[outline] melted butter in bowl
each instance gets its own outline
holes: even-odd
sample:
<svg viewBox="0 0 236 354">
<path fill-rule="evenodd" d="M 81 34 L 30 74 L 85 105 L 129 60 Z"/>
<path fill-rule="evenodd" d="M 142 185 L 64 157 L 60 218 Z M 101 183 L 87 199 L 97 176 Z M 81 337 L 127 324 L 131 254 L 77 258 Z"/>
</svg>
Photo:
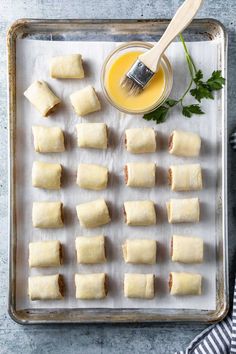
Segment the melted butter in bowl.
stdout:
<svg viewBox="0 0 236 354">
<path fill-rule="evenodd" d="M 105 84 L 108 93 L 111 98 L 117 105 L 122 107 L 128 110 L 135 110 L 139 111 L 145 110 L 154 105 L 163 93 L 165 85 L 165 78 L 163 69 L 160 67 L 157 73 L 153 77 L 150 83 L 140 94 L 135 96 L 131 95 L 124 89 L 120 86 L 120 82 L 130 68 L 134 63 L 138 57 L 143 52 L 139 51 L 132 51 L 124 54 L 117 58 L 111 66 L 107 74 L 107 78 Z"/>
<path fill-rule="evenodd" d="M 145 113 L 152 111 L 164 102 L 169 95 L 172 87 L 172 83 L 173 79 L 171 66 L 167 58 L 163 55 L 159 69 L 155 74 L 147 87 L 139 94 L 135 96 L 130 94 L 127 90 L 121 87 L 120 83 L 122 79 L 126 74 L 139 56 L 141 54 L 146 50 L 151 48 L 150 44 L 135 42 L 129 43 L 119 47 L 109 55 L 104 64 L 101 78 L 103 90 L 108 101 L 115 107 L 121 111 L 132 114 Z"/>
</svg>

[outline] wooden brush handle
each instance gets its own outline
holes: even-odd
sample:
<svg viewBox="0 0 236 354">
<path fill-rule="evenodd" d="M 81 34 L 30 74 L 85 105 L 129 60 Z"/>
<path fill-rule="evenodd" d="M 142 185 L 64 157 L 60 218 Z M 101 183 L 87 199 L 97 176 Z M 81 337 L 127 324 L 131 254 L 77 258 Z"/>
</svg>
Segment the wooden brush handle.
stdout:
<svg viewBox="0 0 236 354">
<path fill-rule="evenodd" d="M 162 55 L 166 49 L 179 33 L 183 31 L 190 23 L 196 14 L 199 9 L 201 5 L 203 0 L 185 0 L 183 4 L 179 8 L 169 24 L 167 28 L 157 44 L 151 49 L 143 54 L 140 55 L 139 58 L 148 68 L 154 72 L 156 72 L 158 68 L 160 59 Z"/>
</svg>

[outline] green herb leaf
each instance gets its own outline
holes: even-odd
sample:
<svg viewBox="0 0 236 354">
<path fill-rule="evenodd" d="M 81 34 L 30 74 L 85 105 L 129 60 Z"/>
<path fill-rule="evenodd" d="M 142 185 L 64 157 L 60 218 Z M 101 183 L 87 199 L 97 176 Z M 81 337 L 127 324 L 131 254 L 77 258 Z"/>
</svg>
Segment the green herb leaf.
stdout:
<svg viewBox="0 0 236 354">
<path fill-rule="evenodd" d="M 201 108 L 199 104 L 193 104 L 188 106 L 183 106 L 182 113 L 185 116 L 189 118 L 192 117 L 193 113 L 194 114 L 200 115 L 205 113 L 201 110 Z"/>
<path fill-rule="evenodd" d="M 200 103 L 203 98 L 210 99 L 214 99 L 214 98 L 211 91 L 210 91 L 206 85 L 202 84 L 191 90 L 190 89 L 190 94 Z"/>
<path fill-rule="evenodd" d="M 196 84 L 200 82 L 203 77 L 203 74 L 201 70 L 198 70 L 195 75 L 194 80 L 194 81 Z"/>
<path fill-rule="evenodd" d="M 171 98 L 167 99 L 163 104 L 154 111 L 144 115 L 143 118 L 149 121 L 152 120 L 156 122 L 157 124 L 165 122 L 168 113 L 172 108 L 178 104 L 182 106 L 182 114 L 186 117 L 190 118 L 194 114 L 200 115 L 204 114 L 199 104 L 193 104 L 186 106 L 183 105 L 186 95 L 190 93 L 195 99 L 197 101 L 200 103 L 202 99 L 214 99 L 213 91 L 222 89 L 224 84 L 225 84 L 225 80 L 222 76 L 220 70 L 214 71 L 213 72 L 210 78 L 206 81 L 203 80 L 203 72 L 197 68 L 189 52 L 181 32 L 179 36 L 183 46 L 186 60 L 188 67 L 189 73 L 191 78 L 187 87 L 181 96 L 176 100 Z"/>
<path fill-rule="evenodd" d="M 149 121 L 152 120 L 156 122 L 158 124 L 165 122 L 167 114 L 170 108 L 163 105 L 162 105 L 155 110 L 151 112 L 144 115 L 143 117 L 144 119 Z"/>
<path fill-rule="evenodd" d="M 165 103 L 166 104 L 170 107 L 174 107 L 178 102 L 179 101 L 170 98 L 166 100 Z"/>
<path fill-rule="evenodd" d="M 225 80 L 221 75 L 221 70 L 217 70 L 219 71 L 213 71 L 212 76 L 208 79 L 206 83 L 209 88 L 211 91 L 218 90 L 222 89 L 224 84 L 225 84 Z"/>
</svg>

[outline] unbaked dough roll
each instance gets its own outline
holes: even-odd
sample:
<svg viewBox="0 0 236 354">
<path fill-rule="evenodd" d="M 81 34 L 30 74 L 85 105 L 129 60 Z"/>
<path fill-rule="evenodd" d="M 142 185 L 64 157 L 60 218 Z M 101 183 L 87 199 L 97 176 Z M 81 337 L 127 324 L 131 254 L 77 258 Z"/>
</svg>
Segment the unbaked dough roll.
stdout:
<svg viewBox="0 0 236 354">
<path fill-rule="evenodd" d="M 156 139 L 155 132 L 153 128 L 133 128 L 131 129 L 127 129 L 125 132 L 125 144 L 128 152 L 129 152 L 137 154 L 144 153 L 151 153 L 156 151 Z"/>
<path fill-rule="evenodd" d="M 202 238 L 187 236 L 173 235 L 171 243 L 171 257 L 173 262 L 192 263 L 202 263 L 203 261 L 203 254 L 204 244 Z"/>
<path fill-rule="evenodd" d="M 34 301 L 35 300 L 59 300 L 64 298 L 64 283 L 63 276 L 59 274 L 54 275 L 34 276 L 29 277 L 28 280 L 28 292 L 30 300 Z"/>
<path fill-rule="evenodd" d="M 33 205 L 32 214 L 32 218 L 33 226 L 36 228 L 59 228 L 64 226 L 63 219 L 63 212 L 62 214 L 63 204 L 60 202 L 34 202 Z"/>
<path fill-rule="evenodd" d="M 170 201 L 166 203 L 167 208 L 168 220 L 169 223 L 173 223 L 192 222 L 199 222 L 200 214 L 200 208 L 199 199 L 197 198 L 189 198 L 185 199 L 170 199 Z"/>
<path fill-rule="evenodd" d="M 65 79 L 79 79 L 84 78 L 84 72 L 82 62 L 82 56 L 79 54 L 71 54 L 69 55 L 59 56 L 51 58 L 50 69 L 50 75 L 52 78 Z"/>
<path fill-rule="evenodd" d="M 76 297 L 78 299 L 84 300 L 97 299 L 102 299 L 106 297 L 108 291 L 107 286 L 107 275 L 104 273 L 95 273 L 91 274 L 75 274 Z"/>
<path fill-rule="evenodd" d="M 199 135 L 195 133 L 178 130 L 174 130 L 170 136 L 169 139 L 169 153 L 174 155 L 188 157 L 193 157 L 198 156 L 200 151 L 201 145 L 201 139 Z"/>
<path fill-rule="evenodd" d="M 61 102 L 59 98 L 51 91 L 46 82 L 42 81 L 35 81 L 35 82 L 30 85 L 30 86 L 24 93 L 25 96 L 40 113 L 41 115 L 45 117 L 51 114 L 55 109 L 60 102 Z"/>
<path fill-rule="evenodd" d="M 201 168 L 200 164 L 188 164 L 184 165 L 178 165 L 170 166 L 168 173 L 169 184 L 171 185 L 171 189 L 174 191 L 184 191 L 201 190 L 202 188 L 202 175 Z"/>
<path fill-rule="evenodd" d="M 145 200 L 147 201 L 128 201 L 124 203 L 124 207 L 125 221 L 127 225 L 136 226 L 145 226 L 152 225 L 156 224 L 156 216 L 155 207 L 153 202 L 149 200 Z"/>
<path fill-rule="evenodd" d="M 32 126 L 32 130 L 34 139 L 34 147 L 36 152 L 44 153 L 65 152 L 64 137 L 63 131 L 60 128 L 56 127 L 33 126 Z"/>
<path fill-rule="evenodd" d="M 200 274 L 192 273 L 187 273 L 181 272 L 179 273 L 175 272 L 171 272 L 169 276 L 169 284 L 170 294 L 173 295 L 201 295 L 201 289 L 202 277 Z"/>
<path fill-rule="evenodd" d="M 93 264 L 102 263 L 106 262 L 105 245 L 105 238 L 102 234 L 101 236 L 97 236 L 89 237 L 91 236 L 82 237 L 78 237 L 77 236 L 76 241 L 77 263 L 86 264 Z"/>
<path fill-rule="evenodd" d="M 108 131 L 107 127 L 105 123 L 81 123 L 77 125 L 76 124 L 77 132 L 77 138 L 78 146 L 81 148 L 88 148 L 103 149 L 107 149 L 108 143 L 108 136 L 107 131 Z"/>
<path fill-rule="evenodd" d="M 108 169 L 105 167 L 100 165 L 92 164 L 79 164 L 77 172 L 77 183 L 80 187 L 84 189 L 99 190 L 105 189 L 107 187 L 108 177 Z"/>
<path fill-rule="evenodd" d="M 71 94 L 70 97 L 71 103 L 77 115 L 82 116 L 84 116 L 90 113 L 95 112 L 101 110 L 101 105 L 95 91 L 93 87 L 89 85 L 89 86 L 86 87 Z"/>
<path fill-rule="evenodd" d="M 48 241 L 34 242 L 29 243 L 29 265 L 31 268 L 34 267 L 53 267 L 60 266 L 62 263 L 62 246 L 60 242 L 61 241 L 53 240 L 52 241 Z"/>
<path fill-rule="evenodd" d="M 152 299 L 154 296 L 154 280 L 155 278 L 154 274 L 144 274 L 126 273 L 124 277 L 124 293 L 125 297 L 129 298 L 133 298 Z"/>
<path fill-rule="evenodd" d="M 93 228 L 109 223 L 111 219 L 110 218 L 109 211 L 106 203 L 104 199 L 99 199 L 94 201 L 81 204 L 76 206 L 77 215 L 81 226 L 85 228 Z"/>
<path fill-rule="evenodd" d="M 54 190 L 60 189 L 61 183 L 61 178 L 62 168 L 60 164 L 36 161 L 33 163 L 32 172 L 32 184 L 34 187 L 47 189 Z"/>
<path fill-rule="evenodd" d="M 154 240 L 140 239 L 127 239 L 123 245 L 122 246 L 123 252 L 123 256 L 126 263 L 147 264 L 155 264 L 156 262 L 156 241 Z"/>
<path fill-rule="evenodd" d="M 128 187 L 143 187 L 150 188 L 155 186 L 155 169 L 156 171 L 155 163 L 129 163 L 127 164 L 126 164 L 124 169 L 125 181 Z"/>
</svg>

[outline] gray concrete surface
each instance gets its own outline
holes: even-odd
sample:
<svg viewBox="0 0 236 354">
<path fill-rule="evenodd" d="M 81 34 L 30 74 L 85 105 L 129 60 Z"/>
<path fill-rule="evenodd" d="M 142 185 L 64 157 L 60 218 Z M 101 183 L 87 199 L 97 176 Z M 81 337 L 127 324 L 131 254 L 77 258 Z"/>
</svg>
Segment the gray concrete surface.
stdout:
<svg viewBox="0 0 236 354">
<path fill-rule="evenodd" d="M 7 114 L 6 52 L 5 47 L 6 29 L 17 18 L 144 18 L 160 18 L 171 17 L 182 0 L 176 0 L 90 0 L 0 0 L 0 85 L 1 89 L 0 100 L 0 248 L 0 354 L 11 353 L 33 353 L 37 354 L 44 353 L 65 353 L 92 354 L 96 353 L 123 354 L 155 353 L 162 354 L 170 354 L 177 350 L 185 347 L 192 338 L 206 327 L 199 324 L 180 324 L 96 325 L 84 325 L 62 326 L 56 325 L 46 326 L 32 326 L 24 327 L 16 324 L 7 315 L 7 276 L 8 272 L 7 263 L 7 225 L 8 221 L 7 215 Z M 228 119 L 229 133 L 236 125 L 236 38 L 235 34 L 236 26 L 236 0 L 205 0 L 204 5 L 199 13 L 198 17 L 212 17 L 221 21 L 225 26 L 229 35 L 229 48 L 228 113 Z M 236 211 L 234 212 L 236 184 L 236 155 L 229 149 L 229 243 L 230 265 L 230 285 L 232 290 L 235 267 L 234 257 L 236 242 Z"/>
</svg>

